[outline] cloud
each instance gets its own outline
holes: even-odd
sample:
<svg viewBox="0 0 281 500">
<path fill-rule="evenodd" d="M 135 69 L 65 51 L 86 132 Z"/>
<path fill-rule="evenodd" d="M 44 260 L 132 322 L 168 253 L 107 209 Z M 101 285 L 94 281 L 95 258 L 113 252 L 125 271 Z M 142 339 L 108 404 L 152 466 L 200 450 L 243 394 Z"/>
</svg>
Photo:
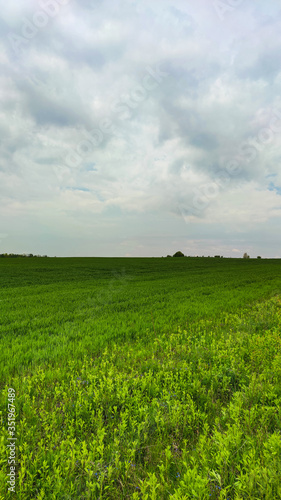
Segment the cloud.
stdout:
<svg viewBox="0 0 281 500">
<path fill-rule="evenodd" d="M 281 12 L 275 2 L 248 4 L 243 2 L 220 19 L 212 2 L 204 1 L 188 5 L 183 0 L 154 2 L 126 1 L 119 5 L 104 1 L 97 2 L 52 0 L 53 11 L 46 9 L 47 2 L 17 2 L 12 5 L 2 5 L 0 77 L 1 107 L 0 119 L 1 145 L 0 175 L 1 212 L 7 219 L 5 230 L 8 235 L 0 244 L 16 254 L 22 246 L 32 253 L 47 253 L 45 238 L 37 244 L 36 236 L 46 230 L 49 252 L 65 254 L 73 226 L 78 239 L 71 246 L 73 254 L 81 254 L 81 238 L 94 244 L 98 237 L 100 252 L 105 251 L 109 228 L 116 227 L 110 246 L 111 253 L 155 252 L 161 256 L 163 244 L 169 254 L 169 230 L 178 244 L 175 232 L 188 229 L 187 237 L 196 242 L 193 248 L 200 253 L 200 241 L 206 252 L 214 249 L 196 235 L 204 230 L 208 241 L 210 226 L 213 235 L 230 254 L 241 247 L 234 241 L 226 241 L 229 227 L 238 240 L 241 232 L 256 238 L 257 225 L 268 224 L 273 236 L 280 214 L 281 175 L 279 167 L 281 155 L 280 48 Z M 142 234 L 135 234 L 135 227 L 145 224 L 153 235 L 161 216 L 166 221 L 157 244 L 142 243 Z M 135 241 L 128 250 L 120 244 L 124 233 L 124 241 Z M 265 248 L 262 234 L 258 244 Z M 90 227 L 99 227 L 98 236 Z M 26 228 L 25 234 L 19 231 L 20 226 Z M 29 240 L 34 248 L 27 248 Z"/>
</svg>

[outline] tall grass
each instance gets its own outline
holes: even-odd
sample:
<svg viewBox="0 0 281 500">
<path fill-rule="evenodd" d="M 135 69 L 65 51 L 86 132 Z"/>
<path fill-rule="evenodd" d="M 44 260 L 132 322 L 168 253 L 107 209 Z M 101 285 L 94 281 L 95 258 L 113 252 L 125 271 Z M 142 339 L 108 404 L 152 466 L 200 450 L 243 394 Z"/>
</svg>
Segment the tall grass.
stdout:
<svg viewBox="0 0 281 500">
<path fill-rule="evenodd" d="M 280 411 L 281 385 L 281 301 L 277 293 L 280 279 L 276 262 L 262 261 L 259 267 L 248 260 L 245 268 L 238 261 L 213 264 L 213 259 L 184 259 L 183 265 L 167 259 L 122 261 L 124 272 L 111 260 L 91 261 L 96 270 L 96 281 L 85 273 L 85 262 L 80 259 L 74 273 L 73 260 L 49 264 L 51 274 L 56 267 L 70 271 L 65 281 L 38 284 L 37 279 L 50 281 L 45 270 L 30 272 L 32 284 L 16 287 L 12 278 L 15 267 L 5 268 L 7 287 L 1 291 L 2 321 L 1 355 L 8 363 L 1 367 L 1 447 L 0 498 L 37 499 L 191 499 L 281 499 L 280 475 L 281 469 Z M 9 494 L 7 487 L 7 387 L 13 387 L 16 393 L 17 477 L 15 494 Z M 22 281 L 25 272 L 19 267 Z"/>
</svg>

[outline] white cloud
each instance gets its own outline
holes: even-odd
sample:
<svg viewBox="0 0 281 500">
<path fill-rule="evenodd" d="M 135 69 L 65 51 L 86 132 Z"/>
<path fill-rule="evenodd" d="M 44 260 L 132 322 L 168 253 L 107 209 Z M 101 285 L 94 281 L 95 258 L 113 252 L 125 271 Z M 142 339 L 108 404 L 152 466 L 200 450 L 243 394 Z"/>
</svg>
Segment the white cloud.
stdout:
<svg viewBox="0 0 281 500">
<path fill-rule="evenodd" d="M 197 231 L 212 231 L 222 249 L 233 254 L 240 246 L 234 242 L 223 243 L 228 227 L 234 236 L 245 232 L 256 240 L 256 228 L 266 223 L 276 238 L 275 221 L 280 219 L 281 153 L 281 131 L 272 133 L 272 140 L 267 142 L 263 130 L 271 127 L 274 109 L 281 109 L 279 95 L 280 79 L 279 58 L 281 14 L 276 3 L 269 1 L 266 11 L 261 1 L 251 5 L 243 3 L 220 20 L 211 2 L 204 1 L 187 6 L 186 2 L 125 2 L 117 7 L 108 1 L 94 3 L 69 1 L 29 40 L 21 56 L 17 57 L 8 38 L 10 32 L 22 36 L 24 18 L 32 20 L 39 8 L 36 2 L 28 4 L 18 0 L 13 6 L 4 6 L 1 24 L 2 40 L 0 94 L 3 104 L 0 116 L 0 128 L 2 137 L 0 170 L 2 202 L 1 213 L 6 216 L 5 231 L 8 235 L 0 244 L 15 253 L 23 245 L 27 251 L 28 240 L 35 246 L 29 252 L 40 253 L 35 237 L 46 227 L 50 250 L 57 255 L 66 252 L 62 237 L 69 238 L 73 226 L 77 234 L 93 243 L 99 238 L 100 249 L 110 248 L 113 255 L 121 250 L 119 238 L 126 234 L 124 241 L 134 241 L 127 253 L 154 251 L 161 256 L 166 234 L 180 230 L 187 221 L 195 243 L 193 248 L 200 253 L 200 244 L 208 251 L 213 249 L 196 236 Z M 156 219 L 163 216 L 166 221 L 158 244 L 142 243 L 142 236 L 135 233 L 136 221 L 144 221 L 153 234 Z M 236 175 L 229 175 L 227 165 L 240 155 L 240 169 Z M 89 132 L 99 142 L 83 154 Z M 221 175 L 227 175 L 229 180 L 209 195 Z M 71 247 L 73 254 L 82 253 L 79 237 Z M 116 233 L 108 248 L 108 232 L 114 224 Z M 242 144 L 253 148 L 241 158 Z M 100 226 L 98 236 L 90 231 L 92 224 Z M 260 246 L 265 244 L 260 233 Z M 19 226 L 27 229 L 19 234 Z"/>
</svg>

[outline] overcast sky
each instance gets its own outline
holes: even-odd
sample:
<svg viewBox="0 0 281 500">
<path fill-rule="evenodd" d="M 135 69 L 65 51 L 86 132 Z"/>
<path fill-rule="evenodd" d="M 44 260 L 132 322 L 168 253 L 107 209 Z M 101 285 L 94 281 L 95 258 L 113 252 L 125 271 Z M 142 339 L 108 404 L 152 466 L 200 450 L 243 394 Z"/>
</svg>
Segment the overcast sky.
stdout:
<svg viewBox="0 0 281 500">
<path fill-rule="evenodd" d="M 1 142 L 0 167 L 0 252 L 45 254 L 60 256 L 164 256 L 180 250 L 187 255 L 215 255 L 241 257 L 246 250 L 252 257 L 281 257 L 281 5 L 275 0 L 199 0 L 195 1 L 101 0 L 15 0 L 10 4 L 0 0 L 1 64 L 0 86 L 1 98 L 0 120 Z"/>
</svg>

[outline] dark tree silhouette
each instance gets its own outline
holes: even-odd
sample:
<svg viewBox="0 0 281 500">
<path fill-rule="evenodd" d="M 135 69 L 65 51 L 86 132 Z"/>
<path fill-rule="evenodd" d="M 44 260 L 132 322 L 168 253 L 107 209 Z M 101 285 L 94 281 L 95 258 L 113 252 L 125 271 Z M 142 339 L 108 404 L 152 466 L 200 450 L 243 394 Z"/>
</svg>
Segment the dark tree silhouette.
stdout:
<svg viewBox="0 0 281 500">
<path fill-rule="evenodd" d="M 184 254 L 180 251 L 176 252 L 173 256 L 174 257 L 184 257 Z"/>
</svg>

